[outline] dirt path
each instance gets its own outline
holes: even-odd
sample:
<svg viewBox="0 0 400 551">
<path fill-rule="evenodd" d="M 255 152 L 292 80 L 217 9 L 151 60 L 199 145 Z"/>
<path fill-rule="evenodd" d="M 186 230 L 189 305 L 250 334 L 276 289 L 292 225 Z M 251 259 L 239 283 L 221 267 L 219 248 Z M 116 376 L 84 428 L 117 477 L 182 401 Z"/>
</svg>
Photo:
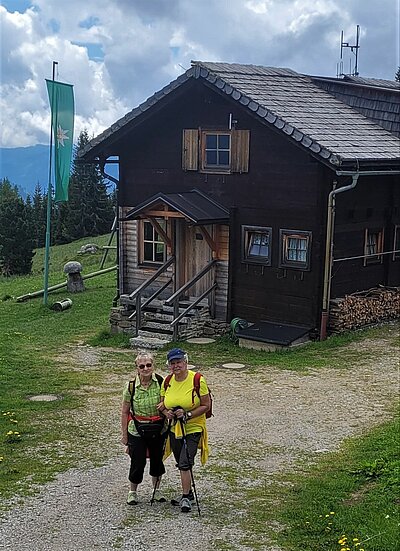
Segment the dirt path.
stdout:
<svg viewBox="0 0 400 551">
<path fill-rule="evenodd" d="M 251 537 L 247 545 L 239 544 L 239 539 L 246 534 L 240 521 L 246 511 L 246 504 L 231 498 L 233 476 L 235 489 L 251 484 L 266 484 L 275 473 L 293 468 L 298 460 L 314 461 L 323 453 L 336 449 L 345 438 L 357 434 L 387 418 L 391 406 L 398 395 L 398 350 L 393 347 L 388 351 L 387 341 L 374 340 L 352 345 L 367 359 L 347 370 L 329 369 L 302 374 L 267 367 L 238 371 L 215 368 L 204 371 L 215 396 L 215 416 L 208 424 L 212 454 L 205 468 L 195 467 L 196 482 L 203 515 L 200 520 L 195 511 L 185 516 L 168 504 L 149 505 L 150 485 L 147 478 L 140 491 L 142 502 L 136 508 L 125 505 L 128 459 L 118 447 L 118 419 L 119 397 L 109 399 L 107 409 L 96 410 L 96 395 L 90 399 L 89 415 L 100 415 L 102 430 L 98 440 L 100 446 L 108 446 L 113 456 L 103 467 L 70 470 L 45 486 L 39 495 L 14 508 L 2 517 L 0 531 L 0 548 L 18 551 L 71 551 L 112 550 L 151 551 L 161 549 L 165 551 L 226 549 L 252 551 Z M 173 498 L 179 487 L 177 474 L 171 458 L 167 462 L 167 474 L 164 481 L 166 495 Z M 88 364 L 102 352 L 86 349 Z M 109 386 L 117 388 L 120 382 L 118 378 L 110 376 Z M 263 548 L 267 551 L 280 551 L 265 540 Z"/>
</svg>

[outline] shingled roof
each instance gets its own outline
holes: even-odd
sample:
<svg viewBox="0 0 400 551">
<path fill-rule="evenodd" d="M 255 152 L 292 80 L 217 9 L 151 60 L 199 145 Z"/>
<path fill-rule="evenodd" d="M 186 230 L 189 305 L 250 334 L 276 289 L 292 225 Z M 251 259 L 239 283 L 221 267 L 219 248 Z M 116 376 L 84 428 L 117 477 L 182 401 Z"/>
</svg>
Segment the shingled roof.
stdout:
<svg viewBox="0 0 400 551">
<path fill-rule="evenodd" d="M 397 163 L 400 159 L 400 139 L 367 118 L 348 105 L 337 99 L 314 83 L 311 77 L 299 74 L 292 70 L 251 65 L 203 62 L 195 61 L 189 70 L 151 97 L 90 142 L 81 153 L 80 157 L 89 158 L 104 147 L 109 138 L 117 138 L 120 130 L 188 80 L 192 78 L 205 80 L 209 85 L 250 111 L 262 122 L 273 127 L 335 168 L 348 162 Z"/>
<path fill-rule="evenodd" d="M 328 92 L 340 101 L 347 104 L 354 109 L 396 136 L 400 139 L 400 82 L 369 78 L 349 76 L 345 76 L 343 79 L 338 79 L 323 77 L 312 77 L 313 82 Z"/>
</svg>

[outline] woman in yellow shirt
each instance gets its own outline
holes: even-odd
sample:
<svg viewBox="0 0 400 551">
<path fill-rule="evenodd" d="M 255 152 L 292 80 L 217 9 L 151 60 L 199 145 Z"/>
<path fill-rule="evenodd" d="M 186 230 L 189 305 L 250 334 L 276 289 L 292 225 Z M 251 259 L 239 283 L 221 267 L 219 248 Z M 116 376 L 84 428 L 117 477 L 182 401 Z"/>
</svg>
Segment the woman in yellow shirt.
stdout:
<svg viewBox="0 0 400 551">
<path fill-rule="evenodd" d="M 198 447 L 207 447 L 206 414 L 210 407 L 210 399 L 207 384 L 203 376 L 200 380 L 200 397 L 194 390 L 194 371 L 188 370 L 186 352 L 178 348 L 174 348 L 168 352 L 167 357 L 169 367 L 172 374 L 167 388 L 161 387 L 161 401 L 158 408 L 169 421 L 175 421 L 170 430 L 170 443 L 181 476 L 182 494 L 179 503 L 182 512 L 189 512 L 191 508 L 191 480 L 192 474 L 191 472 Z M 180 420 L 184 421 L 184 435 L 182 433 Z M 186 439 L 187 449 L 184 441 Z"/>
</svg>

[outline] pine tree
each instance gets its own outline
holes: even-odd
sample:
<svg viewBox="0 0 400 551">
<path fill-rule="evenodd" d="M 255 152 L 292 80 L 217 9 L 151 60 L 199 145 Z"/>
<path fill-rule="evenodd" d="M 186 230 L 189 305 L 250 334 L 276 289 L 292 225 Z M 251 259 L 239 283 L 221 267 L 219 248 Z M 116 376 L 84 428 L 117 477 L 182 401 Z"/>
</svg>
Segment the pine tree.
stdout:
<svg viewBox="0 0 400 551">
<path fill-rule="evenodd" d="M 39 182 L 36 184 L 32 201 L 34 233 L 34 239 L 36 248 L 44 247 L 45 242 L 46 220 L 46 213 L 44 201 L 44 196 L 43 196 L 41 187 Z"/>
<path fill-rule="evenodd" d="M 104 179 L 96 165 L 90 164 L 83 164 L 78 161 L 78 154 L 86 145 L 89 141 L 89 137 L 88 132 L 84 129 L 79 136 L 74 158 L 72 175 L 70 179 L 69 192 L 69 200 L 66 204 L 66 211 L 64 214 L 65 234 L 69 236 L 69 239 L 74 240 L 79 238 L 100 235 L 109 232 L 113 221 L 114 216 L 112 199 L 107 195 L 107 188 Z"/>
<path fill-rule="evenodd" d="M 68 205 L 65 201 L 57 204 L 53 205 L 52 236 L 52 244 L 62 244 L 67 243 L 73 240 L 69 234 L 67 227 L 68 223 L 67 222 L 68 218 L 70 215 Z"/>
<path fill-rule="evenodd" d="M 8 179 L 4 178 L 0 183 L 0 270 L 3 275 L 19 275 L 31 273 L 34 246 L 32 212 L 32 208 L 30 204 L 25 204 L 16 186 L 12 186 Z"/>
</svg>

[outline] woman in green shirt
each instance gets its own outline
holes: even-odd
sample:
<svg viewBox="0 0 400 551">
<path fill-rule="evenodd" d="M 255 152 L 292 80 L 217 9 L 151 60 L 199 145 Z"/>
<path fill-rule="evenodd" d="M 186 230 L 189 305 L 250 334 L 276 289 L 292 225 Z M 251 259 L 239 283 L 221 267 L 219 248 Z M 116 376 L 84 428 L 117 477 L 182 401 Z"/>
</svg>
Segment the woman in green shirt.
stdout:
<svg viewBox="0 0 400 551">
<path fill-rule="evenodd" d="M 165 436 L 165 419 L 158 411 L 156 406 L 160 401 L 160 389 L 163 379 L 160 375 L 154 374 L 154 358 L 149 352 L 139 352 L 135 360 L 137 371 L 134 380 L 127 382 L 124 388 L 121 415 L 121 441 L 131 459 L 129 475 L 130 489 L 127 500 L 128 505 L 136 505 L 139 501 L 137 491 L 138 486 L 142 481 L 148 455 L 150 460 L 150 466 L 149 473 L 152 478 L 154 493 L 154 501 L 165 502 L 165 498 L 161 494 L 159 488 L 161 476 L 165 473 L 163 461 L 163 451 Z"/>
</svg>

